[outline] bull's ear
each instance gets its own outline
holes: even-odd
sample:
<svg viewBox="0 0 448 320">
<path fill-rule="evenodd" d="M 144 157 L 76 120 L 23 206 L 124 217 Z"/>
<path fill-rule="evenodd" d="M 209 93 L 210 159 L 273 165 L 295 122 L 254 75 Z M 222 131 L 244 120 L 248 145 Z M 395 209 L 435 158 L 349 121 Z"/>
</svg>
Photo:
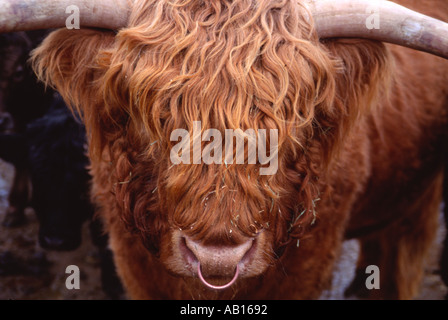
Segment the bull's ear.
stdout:
<svg viewBox="0 0 448 320">
<path fill-rule="evenodd" d="M 337 85 L 338 97 L 342 98 L 342 102 L 349 109 L 353 104 L 357 112 L 361 112 L 376 102 L 378 97 L 383 95 L 390 86 L 393 72 L 393 59 L 391 54 L 387 47 L 382 42 L 359 39 L 336 39 L 324 41 L 324 44 L 331 53 L 332 56 L 340 61 L 340 68 L 337 77 Z"/>
<path fill-rule="evenodd" d="M 31 58 L 31 62 L 38 77 L 41 81 L 57 90 L 71 108 L 76 110 L 78 114 L 85 115 L 92 106 L 91 103 L 97 103 L 100 93 L 98 90 L 99 87 L 97 79 L 105 72 L 98 66 L 98 58 L 101 53 L 111 47 L 114 41 L 115 33 L 110 31 L 89 29 L 73 30 L 61 29 L 51 33 L 42 43 L 41 45 L 32 52 Z"/>
<path fill-rule="evenodd" d="M 357 123 L 361 115 L 372 112 L 382 99 L 388 99 L 394 66 L 393 58 L 388 48 L 381 42 L 359 39 L 329 39 L 320 41 L 330 57 L 338 62 L 334 73 L 335 85 L 335 94 L 332 100 L 332 109 L 324 113 L 318 113 L 315 120 L 323 130 L 315 131 L 322 133 L 314 136 L 320 143 L 320 150 L 326 150 L 324 156 L 327 162 L 331 160 L 334 153 L 339 151 L 352 127 Z"/>
<path fill-rule="evenodd" d="M 376 107 L 381 103 L 385 103 L 388 98 L 393 81 L 394 59 L 389 49 L 385 44 L 375 41 L 359 39 L 335 39 L 323 41 L 323 43 L 332 57 L 340 62 L 339 69 L 336 74 L 336 95 L 334 103 L 337 111 L 333 116 L 328 118 L 329 127 L 335 128 L 333 137 L 341 139 L 353 124 L 357 123 L 360 115 L 368 113 L 378 109 Z M 336 142 L 331 141 L 330 146 Z"/>
</svg>

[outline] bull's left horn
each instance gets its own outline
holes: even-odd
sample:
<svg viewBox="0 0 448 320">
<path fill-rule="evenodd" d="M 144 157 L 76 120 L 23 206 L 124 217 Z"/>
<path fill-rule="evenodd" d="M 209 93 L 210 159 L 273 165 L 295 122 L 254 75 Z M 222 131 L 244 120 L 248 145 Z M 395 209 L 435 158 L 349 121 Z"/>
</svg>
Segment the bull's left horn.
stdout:
<svg viewBox="0 0 448 320">
<path fill-rule="evenodd" d="M 448 59 L 448 24 L 441 21 L 413 11 L 390 1 L 380 0 L 308 0 L 309 9 L 313 17 L 319 38 L 363 38 L 392 43 L 431 53 Z M 376 11 L 379 25 L 369 25 L 369 20 Z"/>
<path fill-rule="evenodd" d="M 0 0 L 0 32 L 7 32 L 64 27 L 66 24 L 66 19 L 71 15 L 65 12 L 67 8 L 74 5 L 79 9 L 80 25 L 86 27 L 93 27 L 117 30 L 127 25 L 129 6 L 128 0 L 103 0 L 99 1 L 85 0 L 43 0 L 39 1 L 33 0 Z"/>
</svg>

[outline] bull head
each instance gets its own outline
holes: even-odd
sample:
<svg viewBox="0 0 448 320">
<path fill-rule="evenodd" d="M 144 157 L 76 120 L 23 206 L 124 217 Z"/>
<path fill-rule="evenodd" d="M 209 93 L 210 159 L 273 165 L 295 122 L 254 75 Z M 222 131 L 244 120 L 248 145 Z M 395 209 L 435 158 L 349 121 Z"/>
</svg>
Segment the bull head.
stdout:
<svg viewBox="0 0 448 320">
<path fill-rule="evenodd" d="M 54 32 L 34 54 L 35 69 L 43 80 L 55 86 L 68 101 L 83 114 L 92 139 L 90 147 L 93 157 L 94 193 L 104 206 L 102 210 L 112 234 L 112 246 L 116 248 L 118 241 L 127 241 L 129 249 L 139 251 L 132 237 L 124 236 L 124 228 L 140 235 L 146 248 L 157 253 L 168 269 L 178 276 L 198 276 L 203 283 L 215 289 L 224 289 L 234 283 L 238 277 L 252 277 L 263 273 L 291 239 L 300 239 L 316 221 L 315 207 L 320 199 L 317 189 L 319 169 L 313 161 L 325 162 L 345 130 L 341 114 L 350 113 L 343 104 L 362 105 L 361 96 L 372 96 L 376 83 L 359 74 L 374 61 L 382 67 L 373 68 L 372 73 L 386 71 L 387 60 L 380 44 L 365 44 L 365 49 L 374 52 L 368 61 L 358 60 L 350 66 L 351 74 L 343 75 L 335 59 L 317 43 L 319 38 L 362 38 L 394 43 L 448 58 L 448 25 L 387 1 L 378 1 L 377 6 L 382 13 L 382 28 L 369 30 L 365 26 L 369 14 L 364 10 L 375 1 L 311 1 L 294 8 L 300 16 L 306 42 L 290 37 L 297 43 L 283 51 L 288 35 L 281 39 L 260 39 L 260 45 L 242 57 L 250 66 L 246 80 L 256 83 L 250 87 L 244 81 L 238 82 L 238 65 L 225 66 L 218 58 L 222 55 L 238 55 L 238 38 L 233 42 L 235 51 L 229 52 L 225 48 L 200 48 L 194 43 L 178 49 L 152 39 L 164 39 L 164 33 L 152 30 L 151 22 L 141 13 L 151 9 L 163 11 L 163 6 L 152 7 L 149 1 L 63 1 L 21 1 L 5 0 L 0 5 L 0 32 L 65 26 L 65 11 L 55 13 L 62 7 L 75 4 L 81 9 L 82 26 L 120 30 L 118 35 L 85 30 L 81 40 L 76 33 Z M 274 178 L 256 177 L 258 167 L 196 166 L 172 166 L 166 161 L 171 129 L 191 127 L 187 120 L 195 121 L 196 115 L 211 127 L 225 128 L 225 124 L 259 128 L 282 127 L 280 138 L 279 172 Z M 297 30 L 276 16 L 278 24 L 260 21 L 265 29 Z M 208 77 L 200 77 L 192 71 L 199 67 L 208 71 Z M 213 102 L 224 106 L 213 120 Z M 269 59 L 256 62 L 258 53 L 264 50 Z M 146 272 L 149 268 L 142 260 L 142 266 L 126 266 Z M 123 259 L 129 253 L 118 248 L 115 252 Z M 357 94 L 342 92 L 345 84 Z M 221 76 L 222 88 L 212 81 Z M 145 46 L 151 47 L 152 54 L 144 55 Z M 285 67 L 291 57 L 300 60 Z M 153 16 L 162 20 L 163 13 L 157 11 Z M 187 43 L 190 30 L 182 30 Z M 168 64 L 154 62 L 156 55 Z M 275 83 L 282 75 L 287 81 Z M 220 284 L 209 284 L 214 277 Z M 166 20 L 163 30 L 170 31 Z M 72 60 L 76 60 L 80 67 L 76 69 Z M 182 5 L 192 5 L 193 1 L 186 1 Z M 276 5 L 265 0 L 265 6 Z M 222 74 L 213 72 L 226 68 Z M 151 37 L 144 33 L 151 29 Z M 191 58 L 198 56 L 201 63 Z M 179 24 L 184 23 L 178 14 Z M 304 47 L 294 47 L 300 42 Z M 233 121 L 244 118 L 246 122 Z M 236 37 L 234 32 L 227 37 Z"/>
</svg>

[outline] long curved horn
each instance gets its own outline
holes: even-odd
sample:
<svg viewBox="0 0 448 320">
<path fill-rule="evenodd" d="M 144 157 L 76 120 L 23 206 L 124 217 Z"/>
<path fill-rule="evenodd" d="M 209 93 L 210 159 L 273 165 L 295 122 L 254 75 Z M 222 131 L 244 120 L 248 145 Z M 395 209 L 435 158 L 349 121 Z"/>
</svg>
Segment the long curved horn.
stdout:
<svg viewBox="0 0 448 320">
<path fill-rule="evenodd" d="M 439 20 L 429 17 L 406 8 L 390 1 L 380 0 L 315 0 L 309 2 L 309 8 L 315 22 L 317 33 L 320 38 L 366 38 L 396 44 L 431 53 L 448 59 L 448 24 Z M 377 14 L 378 25 L 371 24 L 372 14 Z"/>
<path fill-rule="evenodd" d="M 320 38 L 348 37 L 372 39 L 396 44 L 431 53 L 448 59 L 448 24 L 436 19 L 421 14 L 389 1 L 381 0 L 308 0 L 308 6 L 315 22 L 317 32 Z M 116 30 L 126 26 L 131 0 L 103 0 L 99 1 L 83 0 L 40 0 L 1 0 L 0 5 L 0 32 L 9 32 L 23 30 L 64 27 L 67 16 L 65 9 L 71 5 L 76 5 L 80 10 L 81 26 L 106 28 Z M 379 25 L 369 29 L 368 20 L 372 14 L 370 8 L 378 13 Z"/>
<path fill-rule="evenodd" d="M 63 27 L 66 26 L 66 19 L 71 15 L 65 12 L 67 8 L 74 5 L 79 8 L 80 25 L 86 27 L 96 27 L 117 30 L 127 25 L 129 7 L 128 0 L 104 0 L 100 1 L 84 0 L 43 0 L 39 1 L 33 0 L 0 0 L 0 33 L 5 32 L 22 31 L 38 29 Z"/>
</svg>

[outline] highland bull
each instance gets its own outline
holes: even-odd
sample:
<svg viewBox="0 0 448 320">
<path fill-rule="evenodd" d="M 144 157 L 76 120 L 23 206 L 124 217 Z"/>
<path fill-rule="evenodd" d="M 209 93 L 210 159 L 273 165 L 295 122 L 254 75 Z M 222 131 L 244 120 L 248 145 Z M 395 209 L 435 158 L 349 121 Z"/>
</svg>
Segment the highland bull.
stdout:
<svg viewBox="0 0 448 320">
<path fill-rule="evenodd" d="M 448 9 L 444 0 L 396 1 L 433 18 L 388 1 L 191 0 L 79 1 L 43 1 L 31 8 L 26 1 L 6 1 L 1 7 L 0 31 L 65 26 L 65 6 L 77 4 L 80 9 L 81 30 L 62 29 L 52 33 L 32 55 L 33 67 L 43 82 L 56 88 L 72 108 L 82 115 L 88 132 L 93 181 L 92 196 L 106 225 L 119 274 L 131 298 L 141 299 L 192 298 L 309 298 L 317 298 L 330 282 L 333 266 L 345 238 L 359 238 L 362 247 L 357 269 L 364 271 L 368 265 L 377 265 L 381 271 L 381 289 L 366 292 L 370 298 L 411 298 L 416 294 L 422 276 L 424 260 L 435 234 L 442 192 L 448 124 L 448 61 L 448 24 Z M 183 129 L 192 135 L 195 121 L 201 121 L 203 131 L 214 128 L 224 135 L 225 130 L 278 130 L 278 169 L 274 175 L 260 175 L 263 163 L 173 164 L 169 157 L 176 142 L 170 139 L 173 130 Z M 372 3 L 377 5 L 380 27 L 367 27 Z M 359 271 L 351 290 L 359 294 L 364 290 Z M 212 141 L 201 141 L 203 149 Z"/>
</svg>

